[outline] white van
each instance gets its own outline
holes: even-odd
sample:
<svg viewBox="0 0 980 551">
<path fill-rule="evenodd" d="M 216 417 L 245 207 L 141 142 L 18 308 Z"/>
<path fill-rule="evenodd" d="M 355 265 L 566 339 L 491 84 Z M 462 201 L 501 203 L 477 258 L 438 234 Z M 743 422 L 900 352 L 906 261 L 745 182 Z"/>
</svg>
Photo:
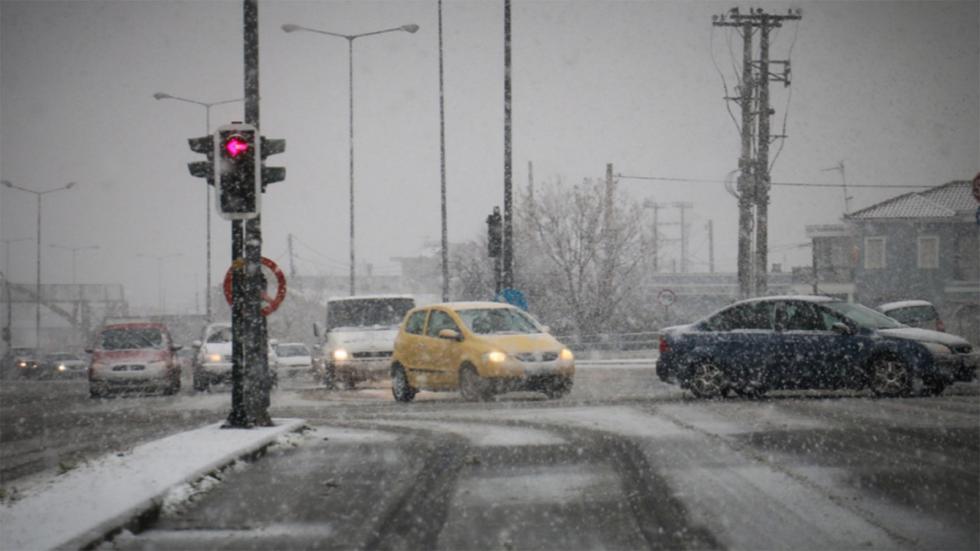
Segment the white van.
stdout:
<svg viewBox="0 0 980 551">
<path fill-rule="evenodd" d="M 356 296 L 328 299 L 326 311 L 326 325 L 314 324 L 314 334 L 321 338 L 320 353 L 324 383 L 327 388 L 336 388 L 339 384 L 351 389 L 359 382 L 371 379 L 388 379 L 394 343 L 399 327 L 406 313 L 416 306 L 415 299 L 410 295 L 378 295 L 374 296 Z"/>
</svg>

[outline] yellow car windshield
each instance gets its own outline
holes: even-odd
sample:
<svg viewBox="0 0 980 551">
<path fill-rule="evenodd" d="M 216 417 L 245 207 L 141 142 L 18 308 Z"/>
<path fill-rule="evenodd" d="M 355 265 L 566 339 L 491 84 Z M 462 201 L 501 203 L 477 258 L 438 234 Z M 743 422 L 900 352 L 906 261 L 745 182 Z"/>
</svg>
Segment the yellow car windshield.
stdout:
<svg viewBox="0 0 980 551">
<path fill-rule="evenodd" d="M 530 317 L 517 309 L 507 308 L 489 308 L 485 309 L 474 309 L 458 310 L 458 314 L 467 327 L 475 334 L 524 334 L 541 333 L 542 331 Z"/>
</svg>

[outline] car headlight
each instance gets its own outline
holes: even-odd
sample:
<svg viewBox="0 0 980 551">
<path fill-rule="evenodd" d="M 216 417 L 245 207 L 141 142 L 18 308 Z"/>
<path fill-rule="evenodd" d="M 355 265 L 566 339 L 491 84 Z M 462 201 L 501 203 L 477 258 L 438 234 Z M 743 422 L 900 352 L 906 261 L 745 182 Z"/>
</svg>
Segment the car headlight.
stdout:
<svg viewBox="0 0 980 551">
<path fill-rule="evenodd" d="M 350 355 L 347 350 L 342 348 L 337 348 L 332 353 L 332 358 L 336 361 L 345 361 L 349 359 Z"/>
<path fill-rule="evenodd" d="M 506 360 L 507 356 L 504 352 L 498 351 L 491 351 L 486 356 L 487 360 L 493 363 L 501 363 Z"/>
<path fill-rule="evenodd" d="M 65 371 L 66 370 L 66 366 L 64 364 L 60 364 L 57 366 L 57 370 L 61 372 Z"/>
<path fill-rule="evenodd" d="M 27 362 L 23 361 L 21 361 L 17 363 L 18 367 L 24 368 L 27 367 Z"/>
<path fill-rule="evenodd" d="M 222 360 L 222 355 L 220 354 L 209 354 L 207 357 L 208 362 L 215 363 L 220 363 Z"/>
<path fill-rule="evenodd" d="M 948 347 L 942 344 L 933 342 L 922 342 L 921 344 L 926 348 L 934 355 L 947 355 L 952 354 L 952 350 Z"/>
<path fill-rule="evenodd" d="M 571 350 L 567 348 L 563 348 L 559 354 L 559 359 L 566 361 L 570 361 L 574 360 L 574 355 Z"/>
</svg>

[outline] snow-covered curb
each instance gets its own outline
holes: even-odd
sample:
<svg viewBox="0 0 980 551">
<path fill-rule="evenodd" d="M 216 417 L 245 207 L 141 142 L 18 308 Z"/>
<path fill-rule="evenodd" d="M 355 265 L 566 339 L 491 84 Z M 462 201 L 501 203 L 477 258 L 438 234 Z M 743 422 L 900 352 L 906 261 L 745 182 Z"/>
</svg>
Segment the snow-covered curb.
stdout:
<svg viewBox="0 0 980 551">
<path fill-rule="evenodd" d="M 242 457 L 259 450 L 280 436 L 299 429 L 305 421 L 297 419 L 274 419 L 275 426 L 244 430 L 222 429 L 219 423 L 180 433 L 133 448 L 129 453 L 111 455 L 85 465 L 58 478 L 50 487 L 6 506 L 0 506 L 0 549 L 34 549 L 79 548 L 95 541 L 160 504 L 165 494 L 173 487 L 197 479 Z"/>
</svg>

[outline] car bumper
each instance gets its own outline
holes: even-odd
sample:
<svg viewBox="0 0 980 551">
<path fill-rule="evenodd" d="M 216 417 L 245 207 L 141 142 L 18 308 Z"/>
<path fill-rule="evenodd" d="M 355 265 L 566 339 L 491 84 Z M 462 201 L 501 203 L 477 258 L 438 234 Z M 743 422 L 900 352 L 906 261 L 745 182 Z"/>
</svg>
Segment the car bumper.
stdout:
<svg viewBox="0 0 980 551">
<path fill-rule="evenodd" d="M 142 369 L 115 370 L 111 367 L 93 371 L 89 377 L 90 383 L 94 385 L 139 387 L 150 386 L 157 386 L 162 387 L 172 384 L 174 378 L 179 378 L 179 371 L 175 369 L 160 368 L 147 366 Z"/>
<path fill-rule="evenodd" d="M 362 359 L 356 358 L 343 361 L 335 361 L 327 365 L 327 369 L 333 371 L 335 377 L 342 379 L 358 381 L 373 379 L 383 379 L 388 377 L 390 373 L 391 361 L 391 356 L 385 356 Z"/>
<path fill-rule="evenodd" d="M 574 361 L 566 361 L 560 360 L 548 362 L 522 362 L 517 360 L 509 359 L 503 362 L 497 363 L 487 362 L 479 373 L 484 379 L 504 381 L 510 380 L 517 384 L 530 381 L 559 378 L 571 379 L 574 375 L 575 371 Z"/>
</svg>

